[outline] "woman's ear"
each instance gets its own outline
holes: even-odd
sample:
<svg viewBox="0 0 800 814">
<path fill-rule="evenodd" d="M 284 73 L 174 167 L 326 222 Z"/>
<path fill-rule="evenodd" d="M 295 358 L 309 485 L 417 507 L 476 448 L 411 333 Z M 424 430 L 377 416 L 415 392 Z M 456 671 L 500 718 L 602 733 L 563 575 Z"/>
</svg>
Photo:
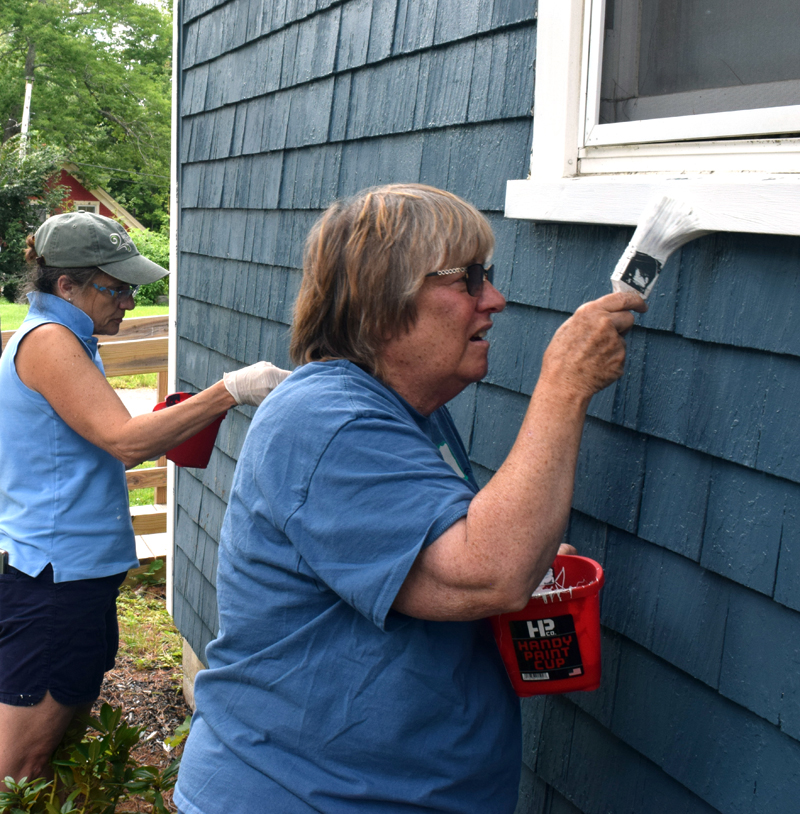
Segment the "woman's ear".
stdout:
<svg viewBox="0 0 800 814">
<path fill-rule="evenodd" d="M 70 302 L 72 302 L 75 286 L 74 282 L 66 275 L 61 275 L 57 280 L 56 285 L 57 295 Z"/>
</svg>

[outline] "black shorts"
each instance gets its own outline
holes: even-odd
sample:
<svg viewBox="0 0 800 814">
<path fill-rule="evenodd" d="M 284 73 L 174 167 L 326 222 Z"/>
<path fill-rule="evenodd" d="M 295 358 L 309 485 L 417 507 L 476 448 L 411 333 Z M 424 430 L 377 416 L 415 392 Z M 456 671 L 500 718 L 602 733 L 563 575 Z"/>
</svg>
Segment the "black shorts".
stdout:
<svg viewBox="0 0 800 814">
<path fill-rule="evenodd" d="M 56 701 L 67 706 L 90 704 L 98 697 L 105 672 L 114 666 L 119 637 L 116 609 L 118 589 L 125 577 L 125 573 L 102 578 L 54 583 L 52 567 L 48 565 L 38 577 L 33 578 L 12 567 L 0 576 L 0 702 L 17 706 L 32 706 L 40 702 L 48 690 Z"/>
</svg>

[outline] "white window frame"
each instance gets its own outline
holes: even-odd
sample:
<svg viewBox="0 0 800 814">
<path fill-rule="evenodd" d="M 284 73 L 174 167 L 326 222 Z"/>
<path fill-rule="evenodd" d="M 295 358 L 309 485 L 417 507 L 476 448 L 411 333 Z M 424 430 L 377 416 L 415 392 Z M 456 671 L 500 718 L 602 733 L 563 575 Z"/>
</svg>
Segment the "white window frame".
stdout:
<svg viewBox="0 0 800 814">
<path fill-rule="evenodd" d="M 648 201 L 666 192 L 690 200 L 704 228 L 712 230 L 780 234 L 800 234 L 800 140 L 775 134 L 800 131 L 800 106 L 597 125 L 597 100 L 599 96 L 600 54 L 592 51 L 592 32 L 602 34 L 602 0 L 538 0 L 535 108 L 530 174 L 527 180 L 510 180 L 507 185 L 505 213 L 507 217 L 551 221 L 634 225 Z M 654 134 L 672 141 L 651 141 Z M 767 136 L 754 133 L 756 129 L 773 133 Z"/>
<path fill-rule="evenodd" d="M 80 211 L 90 211 L 88 208 L 91 207 L 91 210 L 95 214 L 99 214 L 99 202 L 95 200 L 91 200 L 81 201 L 74 200 L 73 203 L 75 211 L 79 211 L 80 206 L 85 208 Z"/>
</svg>

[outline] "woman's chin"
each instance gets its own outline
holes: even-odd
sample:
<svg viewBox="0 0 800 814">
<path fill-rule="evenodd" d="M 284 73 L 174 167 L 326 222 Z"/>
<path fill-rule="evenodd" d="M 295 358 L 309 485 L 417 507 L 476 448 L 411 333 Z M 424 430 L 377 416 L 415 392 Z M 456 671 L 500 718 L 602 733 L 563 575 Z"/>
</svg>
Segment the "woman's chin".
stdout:
<svg viewBox="0 0 800 814">
<path fill-rule="evenodd" d="M 119 332 L 122 320 L 112 320 L 103 326 L 95 328 L 94 333 L 95 335 L 108 336 L 112 336 L 118 334 Z"/>
</svg>

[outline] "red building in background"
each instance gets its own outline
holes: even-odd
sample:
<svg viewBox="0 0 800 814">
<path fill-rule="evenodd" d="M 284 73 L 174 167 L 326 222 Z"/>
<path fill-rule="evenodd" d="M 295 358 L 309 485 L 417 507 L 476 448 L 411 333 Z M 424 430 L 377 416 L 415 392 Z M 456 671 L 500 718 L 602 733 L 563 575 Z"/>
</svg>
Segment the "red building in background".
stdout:
<svg viewBox="0 0 800 814">
<path fill-rule="evenodd" d="M 54 176 L 52 180 L 54 184 L 59 184 L 69 189 L 67 209 L 72 209 L 92 212 L 121 221 L 127 230 L 144 228 L 140 222 L 120 204 L 113 199 L 105 190 L 99 188 L 93 189 L 86 188 L 72 173 L 78 169 L 75 165 L 65 164 L 58 176 Z"/>
</svg>

